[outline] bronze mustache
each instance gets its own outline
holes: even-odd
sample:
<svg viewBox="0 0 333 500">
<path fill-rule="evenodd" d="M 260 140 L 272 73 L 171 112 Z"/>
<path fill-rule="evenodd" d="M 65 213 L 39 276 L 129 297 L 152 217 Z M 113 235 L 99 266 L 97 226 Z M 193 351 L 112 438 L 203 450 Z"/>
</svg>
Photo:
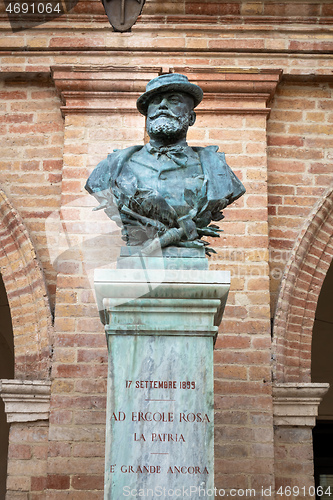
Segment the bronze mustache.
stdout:
<svg viewBox="0 0 333 500">
<path fill-rule="evenodd" d="M 155 115 L 150 116 L 150 119 L 154 119 L 159 117 L 162 116 L 173 118 L 177 120 L 179 120 L 179 117 L 178 117 L 172 113 L 171 113 L 167 111 L 161 111 L 154 114 Z"/>
</svg>

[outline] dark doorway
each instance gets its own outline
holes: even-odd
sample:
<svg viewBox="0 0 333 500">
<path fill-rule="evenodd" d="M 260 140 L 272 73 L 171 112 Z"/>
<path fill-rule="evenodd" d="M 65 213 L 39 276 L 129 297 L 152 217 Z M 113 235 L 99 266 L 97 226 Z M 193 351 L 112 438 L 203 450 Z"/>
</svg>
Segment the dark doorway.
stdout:
<svg viewBox="0 0 333 500">
<path fill-rule="evenodd" d="M 333 262 L 332 262 L 322 286 L 317 306 L 312 341 L 312 361 L 311 370 L 312 382 L 326 382 L 330 383 L 330 388 L 319 407 L 319 413 L 316 425 L 313 430 L 314 460 L 315 476 L 316 486 L 323 487 L 322 499 L 328 498 L 332 498 L 333 494 Z"/>
<path fill-rule="evenodd" d="M 1 275 L 0 276 L 0 379 L 10 379 L 14 378 L 14 344 L 10 310 L 6 292 Z M 0 398 L 0 498 L 5 498 L 7 470 L 8 441 L 9 433 L 9 426 L 7 423 L 2 398 Z"/>
<path fill-rule="evenodd" d="M 315 478 L 316 490 L 319 486 L 324 489 L 319 491 L 321 498 L 330 498 L 333 494 L 333 421 L 318 420 L 313 432 L 314 465 L 315 467 Z"/>
</svg>

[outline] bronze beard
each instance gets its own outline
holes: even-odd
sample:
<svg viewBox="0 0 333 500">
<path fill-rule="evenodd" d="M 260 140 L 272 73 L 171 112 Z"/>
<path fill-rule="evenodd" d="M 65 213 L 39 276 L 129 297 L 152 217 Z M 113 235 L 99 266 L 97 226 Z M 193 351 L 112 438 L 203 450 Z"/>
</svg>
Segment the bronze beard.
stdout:
<svg viewBox="0 0 333 500">
<path fill-rule="evenodd" d="M 173 115 L 169 112 L 165 112 L 163 111 L 154 116 L 147 119 L 147 132 L 149 137 L 166 138 L 172 138 L 176 137 L 180 135 L 186 135 L 189 125 L 189 115 L 182 116 L 178 117 Z"/>
</svg>

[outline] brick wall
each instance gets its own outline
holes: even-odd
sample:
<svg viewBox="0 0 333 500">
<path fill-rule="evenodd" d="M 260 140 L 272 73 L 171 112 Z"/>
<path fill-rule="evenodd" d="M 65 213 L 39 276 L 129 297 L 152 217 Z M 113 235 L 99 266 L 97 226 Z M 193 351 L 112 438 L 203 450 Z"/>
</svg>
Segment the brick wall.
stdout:
<svg viewBox="0 0 333 500">
<path fill-rule="evenodd" d="M 273 315 L 281 279 L 292 248 L 301 228 L 318 200 L 333 181 L 332 154 L 333 142 L 333 108 L 332 104 L 333 88 L 332 84 L 323 82 L 319 83 L 287 81 L 281 83 L 276 92 L 268 125 L 268 156 L 269 190 L 270 260 L 271 306 Z"/>
<path fill-rule="evenodd" d="M 222 268 L 231 271 L 231 288 L 221 327 L 221 333 L 216 343 L 215 358 L 216 437 L 215 456 L 216 485 L 221 487 L 256 488 L 260 486 L 269 487 L 272 483 L 272 419 L 270 376 L 270 331 L 268 297 L 268 256 L 266 170 L 265 146 L 266 142 L 266 116 L 225 116 L 223 118 L 223 127 L 209 130 L 209 142 L 218 144 L 221 150 L 226 152 L 227 161 L 245 185 L 247 193 L 231 207 L 225 211 L 225 219 L 221 225 L 224 231 L 219 241 L 213 243 L 218 253 L 212 257 L 210 265 L 212 269 Z"/>
<path fill-rule="evenodd" d="M 12 331 L 7 331 L 7 335 L 14 335 L 13 339 L 15 359 L 15 377 L 26 379 L 44 379 L 48 377 L 50 368 L 51 338 L 51 315 L 43 273 L 22 218 L 12 206 L 4 192 L 0 190 L 0 268 L 7 295 L 10 311 Z M 6 323 L 2 320 L 1 328 L 6 330 Z"/>
<path fill-rule="evenodd" d="M 45 273 L 49 293 L 54 303 L 55 283 L 55 273 L 50 261 L 45 228 L 45 220 L 53 211 L 58 209 L 60 204 L 63 142 L 63 122 L 60 111 L 60 102 L 56 95 L 54 87 L 49 80 L 39 76 L 30 80 L 6 78 L 0 82 L 0 141 L 2 154 L 0 164 L 0 184 L 13 206 L 19 213 L 23 220 Z"/>
<path fill-rule="evenodd" d="M 275 464 L 276 486 L 276 491 L 279 491 L 279 498 L 297 498 L 297 489 L 294 490 L 294 494 L 288 496 L 288 490 L 284 489 L 291 486 L 291 491 L 295 487 L 299 487 L 299 494 L 310 500 L 311 496 L 308 489 L 315 484 L 312 479 L 313 473 L 312 431 L 310 427 L 280 427 L 275 429 Z M 286 491 L 287 494 L 280 494 Z"/>
<path fill-rule="evenodd" d="M 275 1 L 270 2 L 266 0 L 256 1 L 247 1 L 241 0 L 217 2 L 212 2 L 208 0 L 201 1 L 195 0 L 184 0 L 180 2 L 167 1 L 163 4 L 158 6 L 158 2 L 148 2 L 144 9 L 143 14 L 151 14 L 156 13 L 156 7 L 159 14 L 176 14 L 185 13 L 191 15 L 201 15 L 219 17 L 227 17 L 231 22 L 241 16 L 245 18 L 255 16 L 262 19 L 266 17 L 281 17 L 288 18 L 289 22 L 292 22 L 292 18 L 299 18 L 300 16 L 309 18 L 326 17 L 331 17 L 333 13 L 332 6 L 321 1 L 303 1 L 295 3 L 291 3 L 285 0 Z"/>
<path fill-rule="evenodd" d="M 274 362 L 273 367 L 273 377 L 279 382 L 311 382 L 311 356 L 312 332 L 318 300 L 325 277 L 333 257 L 333 185 L 331 185 L 320 199 L 311 212 L 308 219 L 304 224 L 298 236 L 285 269 L 280 291 L 274 320 L 273 339 Z"/>
<path fill-rule="evenodd" d="M 12 34 L 6 16 L 0 17 L 0 23 L 6 35 L 0 38 L 0 45 L 3 49 L 0 55 L 2 71 L 43 71 L 48 73 L 50 66 L 65 64 L 108 64 L 124 66 L 194 66 L 253 68 L 282 68 L 286 74 L 308 75 L 314 72 L 318 75 L 331 75 L 331 36 L 332 8 L 330 0 L 320 1 L 272 2 L 268 0 L 255 2 L 240 1 L 172 2 L 147 1 L 142 17 L 129 33 L 120 34 L 112 32 L 99 0 L 89 1 L 80 0 L 71 14 L 63 15 L 47 24 L 47 30 L 34 27 Z M 68 22 L 72 28 L 68 35 Z"/>
<path fill-rule="evenodd" d="M 37 423 L 15 423 L 11 424 L 10 430 L 8 458 L 7 497 L 8 500 L 41 500 L 45 498 L 45 493 L 47 465 L 46 461 L 48 453 L 48 423 L 35 422 Z"/>
</svg>

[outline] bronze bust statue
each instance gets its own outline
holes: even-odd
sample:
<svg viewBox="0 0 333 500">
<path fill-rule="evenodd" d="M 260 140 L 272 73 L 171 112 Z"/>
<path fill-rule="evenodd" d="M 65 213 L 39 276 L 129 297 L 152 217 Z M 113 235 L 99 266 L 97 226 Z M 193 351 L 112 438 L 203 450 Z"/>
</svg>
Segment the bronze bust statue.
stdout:
<svg viewBox="0 0 333 500">
<path fill-rule="evenodd" d="M 104 209 L 107 215 L 122 228 L 123 238 L 127 244 L 140 246 L 142 252 L 148 255 L 158 247 L 177 246 L 197 248 L 205 247 L 207 255 L 212 250 L 201 237 L 206 236 L 218 237 L 220 229 L 212 222 L 221 220 L 223 209 L 245 193 L 245 188 L 226 163 L 224 153 L 220 153 L 217 146 L 199 147 L 189 147 L 186 141 L 187 129 L 194 124 L 196 117 L 194 109 L 202 100 L 203 93 L 200 87 L 189 82 L 186 76 L 179 74 L 164 74 L 150 81 L 147 85 L 145 93 L 138 98 L 137 105 L 138 111 L 147 117 L 147 132 L 151 141 L 143 146 L 134 146 L 121 150 L 115 150 L 104 160 L 99 163 L 90 176 L 85 187 L 101 204 L 95 209 Z"/>
</svg>

